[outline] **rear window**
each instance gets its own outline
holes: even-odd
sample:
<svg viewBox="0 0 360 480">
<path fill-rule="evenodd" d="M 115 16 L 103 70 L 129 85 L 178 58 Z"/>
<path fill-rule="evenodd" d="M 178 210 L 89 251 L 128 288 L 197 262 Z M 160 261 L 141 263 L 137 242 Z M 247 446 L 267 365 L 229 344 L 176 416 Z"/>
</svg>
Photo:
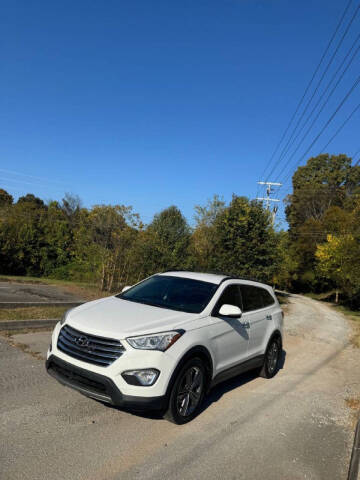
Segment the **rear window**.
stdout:
<svg viewBox="0 0 360 480">
<path fill-rule="evenodd" d="M 263 308 L 263 302 L 261 292 L 262 289 L 253 286 L 247 285 L 241 285 L 241 292 L 244 312 Z"/>
<path fill-rule="evenodd" d="M 274 300 L 270 293 L 266 290 L 262 288 L 257 287 L 248 285 L 241 285 L 241 292 L 244 312 L 255 310 L 267 307 L 274 304 Z"/>
<path fill-rule="evenodd" d="M 265 307 L 273 305 L 275 302 L 274 298 L 272 296 L 268 291 L 264 289 L 260 289 L 261 291 L 262 298 L 263 302 L 263 307 Z"/>
</svg>

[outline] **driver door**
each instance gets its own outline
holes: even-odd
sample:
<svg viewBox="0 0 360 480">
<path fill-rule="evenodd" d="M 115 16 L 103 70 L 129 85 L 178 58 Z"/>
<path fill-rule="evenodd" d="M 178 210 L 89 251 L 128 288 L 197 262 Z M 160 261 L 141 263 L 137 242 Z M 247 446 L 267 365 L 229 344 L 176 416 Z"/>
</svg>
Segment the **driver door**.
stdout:
<svg viewBox="0 0 360 480">
<path fill-rule="evenodd" d="M 247 359 L 248 355 L 249 334 L 248 333 L 248 324 L 243 323 L 241 318 L 233 318 L 220 316 L 219 311 L 222 305 L 226 304 L 238 306 L 242 310 L 241 296 L 239 284 L 231 284 L 224 289 L 212 313 L 211 340 L 216 357 L 215 361 L 216 374 L 243 362 Z"/>
</svg>

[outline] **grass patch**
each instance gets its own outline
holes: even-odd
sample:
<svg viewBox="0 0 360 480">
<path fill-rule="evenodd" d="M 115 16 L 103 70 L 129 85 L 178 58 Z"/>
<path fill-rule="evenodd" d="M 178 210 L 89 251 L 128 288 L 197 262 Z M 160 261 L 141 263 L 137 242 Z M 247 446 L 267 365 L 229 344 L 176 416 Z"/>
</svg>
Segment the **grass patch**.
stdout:
<svg viewBox="0 0 360 480">
<path fill-rule="evenodd" d="M 281 306 L 282 305 L 286 305 L 290 302 L 289 301 L 290 294 L 284 292 L 276 291 L 275 290 L 275 294 Z"/>
<path fill-rule="evenodd" d="M 98 287 L 89 285 L 67 282 L 69 283 L 61 285 L 62 290 L 69 292 L 76 296 L 76 297 L 84 299 L 85 301 L 89 301 L 94 300 L 112 295 L 114 295 L 114 293 L 107 292 L 101 291 Z M 115 292 L 116 294 L 120 292 Z"/>
<path fill-rule="evenodd" d="M 305 296 L 311 298 L 315 300 L 324 301 L 331 301 L 332 299 L 335 295 L 335 290 L 332 291 L 319 293 L 314 293 L 310 292 L 303 294 Z"/>
<path fill-rule="evenodd" d="M 74 282 L 64 280 L 60 280 L 43 277 L 22 276 L 4 275 L 0 275 L 0 282 L 17 283 L 28 284 L 51 285 L 60 285 L 71 284 Z M 82 284 L 85 285 L 90 285 L 88 284 Z"/>
<path fill-rule="evenodd" d="M 360 311 L 351 310 L 351 309 L 343 305 L 334 305 L 334 309 L 335 308 L 342 313 L 347 316 L 351 317 L 354 321 L 359 321 L 360 323 Z"/>
<path fill-rule="evenodd" d="M 345 399 L 347 406 L 353 410 L 357 411 L 360 410 L 360 397 L 350 397 Z"/>
<path fill-rule="evenodd" d="M 352 415 L 351 415 L 353 423 L 353 427 L 355 428 L 358 420 L 359 420 L 360 406 L 360 397 L 358 396 L 356 397 L 352 396 L 354 397 L 349 397 L 345 399 L 345 402 L 348 408 L 350 408 L 352 412 Z"/>
<path fill-rule="evenodd" d="M 349 319 L 351 324 L 353 328 L 353 334 L 351 338 L 351 341 L 353 345 L 359 348 L 360 348 L 360 311 L 356 311 L 352 310 L 345 306 L 341 305 L 333 305 L 333 306 L 336 310 L 341 312 L 343 314 Z"/>
<path fill-rule="evenodd" d="M 69 307 L 55 306 L 35 306 L 33 307 L 27 307 L 4 309 L 0 309 L 0 321 L 18 320 L 41 319 L 60 319 L 68 308 Z"/>
<path fill-rule="evenodd" d="M 43 285 L 47 284 L 46 282 L 41 279 L 33 277 L 17 276 L 0 275 L 0 282 L 16 283 L 31 284 L 39 284 Z"/>
<path fill-rule="evenodd" d="M 40 327 L 38 328 L 28 328 L 13 330 L 9 330 L 1 331 L 0 334 L 1 336 L 7 338 L 5 339 L 12 338 L 14 335 L 31 333 L 48 332 L 52 332 L 52 331 L 54 327 Z"/>
</svg>

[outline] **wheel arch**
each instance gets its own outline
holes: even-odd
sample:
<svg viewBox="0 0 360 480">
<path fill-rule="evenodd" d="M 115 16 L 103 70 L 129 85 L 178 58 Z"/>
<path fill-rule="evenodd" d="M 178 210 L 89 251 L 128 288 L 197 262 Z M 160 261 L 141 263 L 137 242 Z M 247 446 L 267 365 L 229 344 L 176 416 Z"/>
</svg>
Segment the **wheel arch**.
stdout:
<svg viewBox="0 0 360 480">
<path fill-rule="evenodd" d="M 273 331 L 267 343 L 266 349 L 267 349 L 270 343 L 273 339 L 278 338 L 280 341 L 280 345 L 282 350 L 283 342 L 281 330 L 277 329 Z"/>
<path fill-rule="evenodd" d="M 166 393 L 166 397 L 169 398 L 172 388 L 175 382 L 177 376 L 180 370 L 185 363 L 190 359 L 195 357 L 199 358 L 203 360 L 206 368 L 207 376 L 207 389 L 211 384 L 213 373 L 213 361 L 211 355 L 209 351 L 205 346 L 201 345 L 197 345 L 192 347 L 181 357 L 176 366 L 173 372 L 169 381 Z"/>
</svg>

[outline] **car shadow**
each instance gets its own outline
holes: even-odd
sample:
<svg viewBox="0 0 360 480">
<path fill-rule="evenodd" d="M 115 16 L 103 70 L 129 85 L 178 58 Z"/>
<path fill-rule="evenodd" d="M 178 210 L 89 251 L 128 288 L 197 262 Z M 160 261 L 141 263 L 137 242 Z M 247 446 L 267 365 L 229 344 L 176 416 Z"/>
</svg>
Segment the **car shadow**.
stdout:
<svg viewBox="0 0 360 480">
<path fill-rule="evenodd" d="M 100 403 L 105 407 L 109 409 L 115 410 L 127 413 L 134 416 L 151 419 L 158 420 L 162 419 L 164 415 L 164 411 L 143 411 L 139 410 L 139 411 L 117 406 L 112 404 L 101 401 L 102 400 L 92 399 Z"/>
<path fill-rule="evenodd" d="M 204 400 L 199 414 L 206 410 L 211 404 L 216 402 L 220 400 L 224 394 L 225 394 L 250 382 L 255 379 L 259 377 L 259 369 L 246 372 L 226 381 L 222 382 L 211 389 L 209 393 Z M 281 356 L 279 360 L 279 370 L 283 369 L 285 364 L 286 356 L 286 352 L 284 349 Z"/>
<path fill-rule="evenodd" d="M 259 377 L 259 369 L 252 370 L 225 381 L 213 387 L 204 399 L 199 412 L 199 415 L 212 405 L 214 403 L 219 401 L 225 394 L 250 382 Z M 106 403 L 99 401 L 108 408 L 123 411 L 132 415 L 155 420 L 159 420 L 163 419 L 163 412 L 159 411 L 135 411 L 130 409 L 122 408 Z M 286 351 L 282 349 L 282 354 L 279 360 L 279 370 L 284 368 L 286 357 Z"/>
<path fill-rule="evenodd" d="M 219 317 L 226 323 L 245 340 L 249 340 L 249 336 L 248 332 L 246 328 L 241 322 L 238 318 L 231 318 Z"/>
</svg>

